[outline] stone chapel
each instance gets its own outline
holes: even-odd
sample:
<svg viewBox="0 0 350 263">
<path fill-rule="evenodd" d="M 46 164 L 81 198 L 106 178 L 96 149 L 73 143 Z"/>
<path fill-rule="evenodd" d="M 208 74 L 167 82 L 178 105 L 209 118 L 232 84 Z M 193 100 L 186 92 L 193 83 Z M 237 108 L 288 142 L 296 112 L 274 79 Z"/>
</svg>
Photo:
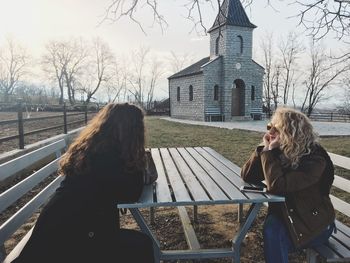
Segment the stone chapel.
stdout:
<svg viewBox="0 0 350 263">
<path fill-rule="evenodd" d="M 252 43 L 253 31 L 256 26 L 250 22 L 242 5 L 240 0 L 224 0 L 221 7 L 221 11 L 217 16 L 213 25 L 208 31 L 210 35 L 210 56 L 204 58 L 190 66 L 168 77 L 169 84 L 170 112 L 171 117 L 185 119 L 205 121 L 229 121 L 251 119 L 260 119 L 262 115 L 262 100 L 264 68 L 252 59 Z"/>
</svg>

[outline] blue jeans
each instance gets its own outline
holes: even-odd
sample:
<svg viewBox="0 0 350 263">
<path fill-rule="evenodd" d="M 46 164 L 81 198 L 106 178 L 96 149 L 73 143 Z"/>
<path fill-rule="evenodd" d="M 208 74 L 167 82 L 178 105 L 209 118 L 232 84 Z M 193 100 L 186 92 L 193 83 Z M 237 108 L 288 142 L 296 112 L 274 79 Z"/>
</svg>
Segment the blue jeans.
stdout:
<svg viewBox="0 0 350 263">
<path fill-rule="evenodd" d="M 296 251 L 296 249 L 289 235 L 287 228 L 284 224 L 279 217 L 269 214 L 265 220 L 263 231 L 264 247 L 264 251 L 265 261 L 268 263 L 288 263 L 288 253 Z M 320 235 L 313 239 L 302 248 L 310 248 L 315 247 L 326 242 L 329 238 L 335 227 L 335 224 L 333 223 L 324 230 Z"/>
</svg>

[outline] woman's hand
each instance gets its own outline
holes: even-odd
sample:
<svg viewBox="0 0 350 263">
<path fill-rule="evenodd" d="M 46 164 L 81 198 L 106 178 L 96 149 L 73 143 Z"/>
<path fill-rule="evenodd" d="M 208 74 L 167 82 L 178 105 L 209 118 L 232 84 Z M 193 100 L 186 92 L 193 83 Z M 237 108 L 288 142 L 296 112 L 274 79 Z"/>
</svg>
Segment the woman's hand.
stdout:
<svg viewBox="0 0 350 263">
<path fill-rule="evenodd" d="M 270 136 L 270 139 L 269 150 L 271 150 L 275 148 L 278 148 L 280 145 L 280 141 L 279 143 L 280 138 L 278 134 L 274 136 Z"/>
<path fill-rule="evenodd" d="M 268 132 L 263 136 L 263 140 L 264 146 L 263 151 L 271 150 L 275 148 L 278 148 L 280 145 L 279 138 L 280 140 L 279 134 L 276 133 L 272 134 Z"/>
</svg>

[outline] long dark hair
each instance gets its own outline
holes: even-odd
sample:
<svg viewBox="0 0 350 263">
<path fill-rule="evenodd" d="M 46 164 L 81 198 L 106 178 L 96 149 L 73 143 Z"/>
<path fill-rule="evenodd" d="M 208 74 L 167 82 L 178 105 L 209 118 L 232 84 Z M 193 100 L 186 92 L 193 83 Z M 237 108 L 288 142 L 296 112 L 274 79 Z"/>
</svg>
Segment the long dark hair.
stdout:
<svg viewBox="0 0 350 263">
<path fill-rule="evenodd" d="M 79 174 L 83 174 L 90 171 L 89 158 L 93 157 L 96 153 L 116 153 L 117 157 L 125 164 L 126 171 L 131 173 L 137 170 L 142 170 L 145 165 L 145 143 L 144 114 L 141 108 L 134 105 L 126 103 L 120 104 L 114 104 L 112 103 L 107 105 L 91 120 L 87 126 L 69 147 L 67 151 L 62 157 L 60 164 L 60 173 L 66 175 Z"/>
</svg>

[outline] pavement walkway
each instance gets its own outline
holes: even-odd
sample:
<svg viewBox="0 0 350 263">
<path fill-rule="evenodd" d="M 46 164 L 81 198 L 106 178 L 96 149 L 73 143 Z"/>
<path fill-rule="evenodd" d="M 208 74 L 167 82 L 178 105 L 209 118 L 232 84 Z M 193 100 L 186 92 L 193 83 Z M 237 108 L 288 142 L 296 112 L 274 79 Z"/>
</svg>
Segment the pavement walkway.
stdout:
<svg viewBox="0 0 350 263">
<path fill-rule="evenodd" d="M 266 132 L 266 125 L 268 122 L 268 120 L 254 121 L 246 121 L 224 122 L 207 122 L 187 120 L 177 119 L 169 117 L 165 117 L 164 120 L 189 124 L 215 127 L 231 129 L 238 129 L 254 131 L 262 132 Z M 321 136 L 350 136 L 350 123 L 332 122 L 324 122 L 312 121 L 313 126 L 317 133 Z"/>
</svg>

